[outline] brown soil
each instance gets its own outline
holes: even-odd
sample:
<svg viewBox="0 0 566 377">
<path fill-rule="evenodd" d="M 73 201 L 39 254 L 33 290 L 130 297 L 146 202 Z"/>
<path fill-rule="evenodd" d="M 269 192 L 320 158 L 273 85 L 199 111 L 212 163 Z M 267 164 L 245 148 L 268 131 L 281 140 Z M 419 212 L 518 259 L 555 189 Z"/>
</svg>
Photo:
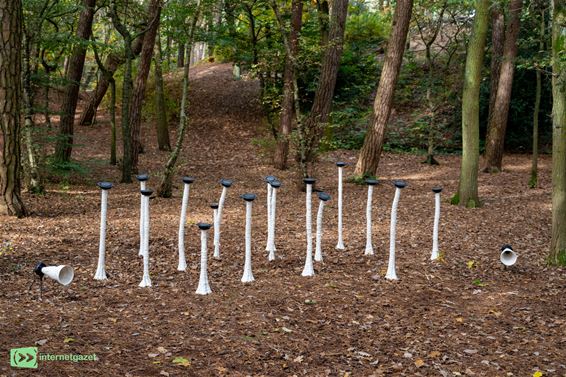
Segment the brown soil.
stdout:
<svg viewBox="0 0 566 377">
<path fill-rule="evenodd" d="M 497 175 L 480 174 L 480 191 L 484 207 L 471 210 L 449 205 L 448 200 L 457 188 L 459 161 L 458 156 L 439 156 L 440 166 L 421 165 L 422 156 L 385 154 L 380 165 L 381 183 L 374 192 L 374 257 L 364 256 L 366 187 L 345 184 L 345 251 L 336 251 L 336 162 L 339 158 L 354 163 L 355 154 L 345 150 L 321 156 L 317 177 L 320 186 L 333 196 L 325 211 L 324 263 L 315 263 L 316 276 L 309 278 L 300 277 L 305 256 L 304 195 L 292 185 L 293 172 L 274 172 L 251 139 L 267 137 L 257 100 L 257 83 L 251 80 L 233 81 L 229 65 L 201 65 L 192 70 L 191 123 L 179 166 L 179 177 L 184 174 L 198 177 L 191 190 L 186 238 L 188 272 L 177 272 L 177 234 L 182 188 L 179 180 L 172 199 L 151 200 L 151 288 L 139 288 L 143 262 L 138 256 L 138 184 L 119 184 L 119 169 L 107 165 L 109 128 L 105 120 L 92 127 L 77 127 L 76 159 L 91 170 L 88 176 L 73 179 L 76 185 L 50 184 L 47 196 L 23 195 L 32 215 L 23 219 L 0 217 L 0 239 L 13 245 L 0 259 L 0 322 L 0 350 L 5 361 L 0 365 L 0 375 L 25 375 L 25 371 L 11 368 L 7 361 L 10 347 L 38 346 L 40 353 L 97 353 L 97 362 L 40 361 L 37 376 L 55 376 L 308 375 L 312 376 L 423 375 L 530 376 L 539 370 L 545 375 L 566 376 L 566 281 L 564 269 L 546 268 L 545 259 L 550 240 L 550 158 L 541 157 L 540 189 L 528 190 L 529 158 L 521 155 L 505 156 L 505 171 Z M 219 199 L 221 177 L 236 180 L 227 198 L 222 231 L 222 260 L 210 260 L 209 273 L 213 294 L 203 297 L 195 295 L 199 270 L 199 233 L 195 223 L 212 219 L 208 204 Z M 266 226 L 264 175 L 275 173 L 284 183 L 278 195 L 277 261 L 268 263 L 265 250 Z M 93 280 L 98 254 L 99 192 L 94 183 L 105 178 L 116 183 L 109 196 L 106 266 L 111 278 L 104 282 Z M 28 291 L 35 262 L 42 260 L 49 264 L 69 264 L 75 268 L 75 279 L 68 289 L 46 280 L 43 302 L 38 301 L 38 288 Z M 389 246 L 389 219 L 394 189 L 390 182 L 396 178 L 406 179 L 410 185 L 402 192 L 398 214 L 397 267 L 398 282 L 384 280 Z M 244 203 L 238 196 L 246 191 L 259 194 L 254 208 L 253 257 L 255 283 L 241 284 L 244 254 Z M 139 164 L 152 175 L 149 186 L 155 188 L 167 153 L 157 151 L 154 127 L 148 123 L 144 130 L 146 152 Z M 432 185 L 444 186 L 440 238 L 444 262 L 430 262 L 433 210 Z M 499 246 L 510 242 L 519 254 L 518 265 L 506 270 L 499 264 Z M 191 365 L 175 365 L 175 357 L 185 357 Z"/>
</svg>

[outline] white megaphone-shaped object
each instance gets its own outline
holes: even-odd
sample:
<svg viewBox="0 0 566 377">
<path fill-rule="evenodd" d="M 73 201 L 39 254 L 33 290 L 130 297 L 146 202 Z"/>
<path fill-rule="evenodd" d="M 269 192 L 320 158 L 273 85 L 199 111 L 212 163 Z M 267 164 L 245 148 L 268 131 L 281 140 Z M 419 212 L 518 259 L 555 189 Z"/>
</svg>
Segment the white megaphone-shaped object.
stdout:
<svg viewBox="0 0 566 377">
<path fill-rule="evenodd" d="M 512 245 L 506 244 L 501 247 L 501 249 L 500 260 L 503 265 L 507 266 L 511 266 L 515 264 L 517 260 L 518 256 L 513 250 L 511 246 Z"/>
<path fill-rule="evenodd" d="M 74 271 L 72 267 L 66 265 L 52 266 L 46 266 L 42 261 L 35 267 L 34 271 L 41 279 L 44 275 L 52 279 L 65 286 L 70 284 L 74 277 Z"/>
</svg>

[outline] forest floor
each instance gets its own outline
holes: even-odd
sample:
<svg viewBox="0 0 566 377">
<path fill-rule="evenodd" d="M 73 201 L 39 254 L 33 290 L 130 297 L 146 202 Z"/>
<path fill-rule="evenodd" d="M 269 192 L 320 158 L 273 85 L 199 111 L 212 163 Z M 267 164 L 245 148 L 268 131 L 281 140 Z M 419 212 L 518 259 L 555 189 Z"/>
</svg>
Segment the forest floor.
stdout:
<svg viewBox="0 0 566 377">
<path fill-rule="evenodd" d="M 109 132 L 107 119 L 91 127 L 76 127 L 75 159 L 89 169 L 88 175 L 72 179 L 72 183 L 50 183 L 47 196 L 23 195 L 32 216 L 21 219 L 0 217 L 0 242 L 4 242 L 0 262 L 0 335 L 0 376 L 26 375 L 26 370 L 10 368 L 8 361 L 9 348 L 38 346 L 40 354 L 97 354 L 98 362 L 40 361 L 37 376 L 202 376 L 206 375 L 253 376 L 384 376 L 531 376 L 538 371 L 549 376 L 566 376 L 566 270 L 546 267 L 545 260 L 550 240 L 550 157 L 540 157 L 540 189 L 527 189 L 530 163 L 527 155 L 505 156 L 505 171 L 496 175 L 480 174 L 481 209 L 465 209 L 448 204 L 457 187 L 460 156 L 439 156 L 440 166 L 421 165 L 422 155 L 384 154 L 379 167 L 381 183 L 374 191 L 373 256 L 364 256 L 366 187 L 347 183 L 344 189 L 345 251 L 334 249 L 337 240 L 336 161 L 356 162 L 354 151 L 337 151 L 320 156 L 316 183 L 333 196 L 324 213 L 323 263 L 315 263 L 315 277 L 301 277 L 305 257 L 304 194 L 295 188 L 292 171 L 273 171 L 254 140 L 268 137 L 261 119 L 257 81 L 232 79 L 230 65 L 203 64 L 191 70 L 190 126 L 180 161 L 173 199 L 151 199 L 150 266 L 153 288 L 139 288 L 143 263 L 139 256 L 139 184 L 119 184 L 120 169 L 107 165 Z M 196 222 L 213 220 L 209 204 L 219 199 L 221 177 L 236 180 L 228 193 L 223 219 L 220 260 L 209 259 L 210 296 L 195 295 L 199 274 L 200 237 Z M 274 173 L 284 183 L 277 196 L 277 260 L 269 263 L 266 256 L 266 192 L 262 177 Z M 110 277 L 106 282 L 93 280 L 98 256 L 100 193 L 95 183 L 103 179 L 116 183 L 109 194 L 106 268 Z M 75 280 L 67 288 L 46 280 L 43 301 L 39 301 L 37 285 L 29 292 L 33 266 L 41 260 L 51 265 L 66 264 L 75 267 Z M 388 259 L 390 214 L 394 190 L 392 179 L 407 179 L 408 187 L 402 191 L 398 213 L 397 244 L 397 282 L 384 279 Z M 244 255 L 244 203 L 238 196 L 245 192 L 257 193 L 253 221 L 253 283 L 241 284 Z M 186 237 L 188 271 L 177 272 L 177 237 L 182 190 L 181 175 L 194 175 L 198 180 L 191 186 Z M 151 175 L 149 187 L 156 188 L 167 153 L 157 151 L 154 127 L 149 121 L 143 128 L 146 153 L 141 156 L 140 167 Z M 440 239 L 443 261 L 430 262 L 434 199 L 430 188 L 443 185 Z M 504 270 L 499 261 L 499 247 L 510 242 L 519 255 L 517 266 Z"/>
</svg>

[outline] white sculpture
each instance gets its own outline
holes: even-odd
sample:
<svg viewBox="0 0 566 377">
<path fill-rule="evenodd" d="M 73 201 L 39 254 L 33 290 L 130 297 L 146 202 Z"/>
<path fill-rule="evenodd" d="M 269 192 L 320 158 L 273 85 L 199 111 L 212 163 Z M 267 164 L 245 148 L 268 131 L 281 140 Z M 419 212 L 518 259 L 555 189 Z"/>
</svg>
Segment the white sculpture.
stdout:
<svg viewBox="0 0 566 377">
<path fill-rule="evenodd" d="M 209 283 L 207 269 L 207 246 L 208 230 L 210 229 L 211 225 L 207 223 L 199 223 L 197 224 L 201 232 L 201 261 L 199 283 L 195 294 L 206 295 L 212 293 Z"/>
<path fill-rule="evenodd" d="M 441 201 L 441 195 L 442 187 L 434 187 L 432 190 L 435 195 L 435 210 L 434 214 L 433 237 L 433 243 L 432 247 L 431 260 L 435 260 L 439 258 L 438 234 L 439 232 L 440 209 Z"/>
<path fill-rule="evenodd" d="M 186 216 L 188 204 L 190 189 L 190 185 L 196 180 L 192 177 L 183 177 L 184 189 L 183 194 L 181 211 L 180 218 L 179 230 L 178 239 L 178 250 L 179 258 L 177 270 L 180 271 L 185 271 L 187 266 L 186 263 L 185 251 L 184 240 L 184 236 L 186 220 Z"/>
<path fill-rule="evenodd" d="M 311 203 L 312 187 L 316 180 L 313 178 L 304 178 L 304 182 L 306 185 L 306 226 L 307 248 L 305 263 L 304 268 L 302 272 L 302 276 L 314 276 L 313 260 L 312 251 L 312 224 Z"/>
<path fill-rule="evenodd" d="M 252 204 L 257 195 L 248 193 L 241 196 L 246 202 L 246 213 L 245 236 L 245 259 L 243 277 L 242 275 L 241 281 L 245 283 L 249 282 L 253 282 L 255 280 L 252 271 L 252 254 L 251 237 L 252 215 Z"/>
<path fill-rule="evenodd" d="M 107 209 L 108 191 L 112 188 L 112 184 L 108 182 L 100 182 L 96 185 L 101 189 L 101 215 L 100 226 L 99 249 L 99 255 L 97 269 L 95 274 L 94 279 L 99 280 L 103 280 L 107 279 L 105 268 L 105 250 L 106 228 Z"/>
<path fill-rule="evenodd" d="M 397 215 L 397 209 L 400 197 L 401 190 L 407 185 L 405 181 L 399 180 L 394 182 L 396 189 L 394 199 L 392 206 L 391 214 L 390 235 L 390 247 L 389 260 L 387 272 L 385 278 L 389 280 L 397 280 L 398 278 L 396 273 L 395 256 L 396 231 Z"/>
<path fill-rule="evenodd" d="M 143 237 L 140 241 L 143 245 L 142 256 L 143 254 L 143 276 L 141 281 L 138 287 L 151 287 L 152 284 L 149 273 L 149 246 L 150 218 L 149 203 L 150 197 L 154 191 L 147 189 L 140 191 L 144 202 L 143 206 L 144 206 L 143 233 Z"/>
<path fill-rule="evenodd" d="M 276 204 L 277 192 L 281 185 L 281 181 L 275 179 L 270 182 L 271 190 L 271 198 L 270 205 L 271 209 L 270 211 L 271 221 L 269 222 L 268 249 L 269 249 L 268 260 L 271 261 L 275 260 L 275 254 L 276 248 L 275 244 L 276 216 Z"/>
<path fill-rule="evenodd" d="M 220 182 L 223 188 L 219 202 L 219 207 L 215 218 L 214 225 L 214 258 L 220 259 L 220 231 L 222 219 L 222 213 L 226 196 L 228 189 L 232 185 L 233 181 L 228 179 L 222 179 Z"/>
<path fill-rule="evenodd" d="M 326 201 L 330 200 L 330 195 L 324 192 L 318 192 L 319 203 L 319 207 L 317 215 L 316 243 L 315 254 L 315 258 L 314 256 L 315 261 L 320 262 L 323 260 L 322 249 L 321 242 L 322 244 L 322 238 L 323 216 L 323 212 L 324 206 Z"/>
<path fill-rule="evenodd" d="M 217 203 L 211 203 L 210 206 L 212 210 L 213 208 L 213 215 L 212 220 L 213 218 L 212 224 L 216 223 L 216 220 L 218 213 L 219 204 Z M 218 251 L 218 255 L 213 254 L 213 257 L 216 259 L 220 259 L 219 249 Z"/>
<path fill-rule="evenodd" d="M 335 248 L 339 250 L 344 250 L 345 248 L 343 240 L 343 216 L 342 207 L 343 185 L 343 169 L 347 164 L 344 162 L 337 162 L 336 165 L 338 168 L 338 239 L 337 244 Z"/>
<path fill-rule="evenodd" d="M 364 255 L 374 255 L 372 240 L 372 204 L 373 190 L 374 186 L 378 184 L 378 181 L 374 179 L 366 179 L 366 183 L 368 186 L 368 194 L 366 210 L 366 244 L 365 251 Z"/>
<path fill-rule="evenodd" d="M 272 218 L 271 214 L 272 206 L 272 187 L 271 182 L 277 178 L 270 175 L 265 177 L 265 181 L 267 185 L 267 196 L 266 200 L 267 216 L 267 237 L 266 246 L 265 250 L 269 252 L 271 245 L 271 226 Z"/>
<path fill-rule="evenodd" d="M 140 195 L 140 217 L 139 226 L 140 240 L 144 239 L 143 238 L 143 224 L 144 212 L 143 197 L 144 196 Z M 149 176 L 146 174 L 140 174 L 142 175 L 137 175 L 136 178 L 139 181 L 140 185 L 140 190 L 145 190 Z M 140 241 L 139 251 L 138 255 L 142 257 L 142 251 L 143 247 Z"/>
</svg>

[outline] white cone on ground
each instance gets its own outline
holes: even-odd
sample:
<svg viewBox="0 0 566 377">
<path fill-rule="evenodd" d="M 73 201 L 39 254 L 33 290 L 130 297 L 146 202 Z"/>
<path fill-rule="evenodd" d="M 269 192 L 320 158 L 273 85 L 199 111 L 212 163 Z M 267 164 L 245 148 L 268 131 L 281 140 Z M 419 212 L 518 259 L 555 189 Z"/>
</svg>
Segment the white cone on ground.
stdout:
<svg viewBox="0 0 566 377">
<path fill-rule="evenodd" d="M 143 197 L 144 196 L 140 195 L 140 210 L 139 225 L 140 243 L 138 255 L 142 257 L 142 253 L 143 247 L 141 241 L 143 238 L 143 224 L 144 214 L 145 208 L 143 204 L 144 202 Z M 147 186 L 147 182 L 149 178 L 150 177 L 146 174 L 141 174 L 136 176 L 136 179 L 139 181 L 140 185 L 140 190 L 145 190 Z"/>
<path fill-rule="evenodd" d="M 52 279 L 65 286 L 70 284 L 74 277 L 74 271 L 71 266 L 63 265 L 57 266 L 45 266 L 40 268 L 41 273 L 46 276 Z"/>
<path fill-rule="evenodd" d="M 336 164 L 338 168 L 338 239 L 337 244 L 335 248 L 339 250 L 344 250 L 345 248 L 343 238 L 343 215 L 342 208 L 343 204 L 342 200 L 343 192 L 343 169 L 346 164 L 345 162 L 337 162 Z"/>
<path fill-rule="evenodd" d="M 406 186 L 406 182 L 400 180 L 396 180 L 395 185 L 396 189 L 394 199 L 392 206 L 391 214 L 390 233 L 390 238 L 389 259 L 387 272 L 385 278 L 389 280 L 398 280 L 396 272 L 395 246 L 396 242 L 396 234 L 397 212 L 398 205 L 400 197 L 401 190 Z"/>
<path fill-rule="evenodd" d="M 366 183 L 368 186 L 368 195 L 366 209 L 366 243 L 364 255 L 374 255 L 372 240 L 372 208 L 373 192 L 374 186 L 379 182 L 374 179 L 367 179 Z"/>
<path fill-rule="evenodd" d="M 435 196 L 435 210 L 434 214 L 433 235 L 433 243 L 432 247 L 431 260 L 435 260 L 439 258 L 439 250 L 438 241 L 439 227 L 440 215 L 441 195 L 442 187 L 434 187 L 432 190 Z"/>
<path fill-rule="evenodd" d="M 270 213 L 271 219 L 270 224 L 269 230 L 268 228 L 269 234 L 269 248 L 268 260 L 271 261 L 275 260 L 275 256 L 276 248 L 275 243 L 276 221 L 276 206 L 277 192 L 281 185 L 281 182 L 275 179 L 270 182 L 272 188 L 271 193 L 271 199 L 270 204 L 271 208 Z"/>
<path fill-rule="evenodd" d="M 144 190 L 140 190 L 144 201 L 144 215 L 143 224 L 144 226 L 142 244 L 143 242 L 143 248 L 142 252 L 143 258 L 143 274 L 141 282 L 139 283 L 139 287 L 151 287 L 152 284 L 149 273 L 149 243 L 150 221 L 149 199 L 153 191 L 148 189 Z"/>
<path fill-rule="evenodd" d="M 216 216 L 214 220 L 214 258 L 220 258 L 220 237 L 221 229 L 222 215 L 224 204 L 228 189 L 233 184 L 232 180 L 222 179 L 220 182 L 223 188 L 219 202 L 218 201 L 219 207 Z"/>
<path fill-rule="evenodd" d="M 253 200 L 255 200 L 256 196 L 255 194 L 245 194 L 241 196 L 246 202 L 246 212 L 245 235 L 245 259 L 243 275 L 241 279 L 242 283 L 252 282 L 255 280 L 253 275 L 252 268 L 252 251 L 251 238 L 252 216 L 252 208 Z"/>
<path fill-rule="evenodd" d="M 306 277 L 310 276 L 314 276 L 313 260 L 312 239 L 312 214 L 311 212 L 312 208 L 311 200 L 312 190 L 312 186 L 315 182 L 315 178 L 305 178 L 304 182 L 306 185 L 306 228 L 307 248 L 304 268 L 301 275 Z"/>
<path fill-rule="evenodd" d="M 518 256 L 513 250 L 511 245 L 507 244 L 502 246 L 501 250 L 500 259 L 501 263 L 505 265 L 506 267 L 514 265 L 516 263 Z"/>
<path fill-rule="evenodd" d="M 327 193 L 321 192 L 318 193 L 319 203 L 319 208 L 317 214 L 317 222 L 316 237 L 315 258 L 314 256 L 315 261 L 319 262 L 323 262 L 322 246 L 323 222 L 323 214 L 324 206 L 326 201 L 330 200 L 330 196 Z"/>
<path fill-rule="evenodd" d="M 187 209 L 189 200 L 190 186 L 194 181 L 194 177 L 183 177 L 184 188 L 183 193 L 182 204 L 181 209 L 179 229 L 178 240 L 178 264 L 177 271 L 185 271 L 187 266 L 186 261 L 184 239 Z"/>
<path fill-rule="evenodd" d="M 199 283 L 197 289 L 195 293 L 201 295 L 206 295 L 212 293 L 209 283 L 207 269 L 207 245 L 208 231 L 212 225 L 205 223 L 199 223 L 197 224 L 201 232 L 201 251 L 200 272 Z"/>
<path fill-rule="evenodd" d="M 105 268 L 105 251 L 106 229 L 107 208 L 108 192 L 112 187 L 112 184 L 108 182 L 100 182 L 96 185 L 101 189 L 101 215 L 100 226 L 99 249 L 99 254 L 97 268 L 93 279 L 99 280 L 103 280 L 107 279 Z"/>
</svg>

